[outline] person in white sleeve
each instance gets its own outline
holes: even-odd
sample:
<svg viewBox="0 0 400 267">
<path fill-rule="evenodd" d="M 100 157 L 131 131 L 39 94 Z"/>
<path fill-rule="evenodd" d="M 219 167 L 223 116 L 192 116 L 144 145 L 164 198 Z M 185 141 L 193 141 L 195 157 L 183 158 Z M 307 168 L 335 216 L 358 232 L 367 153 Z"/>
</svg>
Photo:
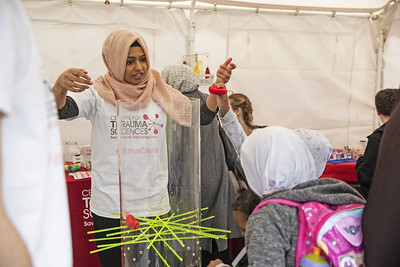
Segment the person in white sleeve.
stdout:
<svg viewBox="0 0 400 267">
<path fill-rule="evenodd" d="M 20 2 L 15 0 L 0 1 L 0 85 L 0 218 L 0 266 L 37 267 L 50 267 L 55 266 L 72 267 L 72 251 L 70 222 L 66 184 L 63 169 L 61 143 L 56 106 L 51 88 L 44 74 L 30 23 Z"/>
</svg>

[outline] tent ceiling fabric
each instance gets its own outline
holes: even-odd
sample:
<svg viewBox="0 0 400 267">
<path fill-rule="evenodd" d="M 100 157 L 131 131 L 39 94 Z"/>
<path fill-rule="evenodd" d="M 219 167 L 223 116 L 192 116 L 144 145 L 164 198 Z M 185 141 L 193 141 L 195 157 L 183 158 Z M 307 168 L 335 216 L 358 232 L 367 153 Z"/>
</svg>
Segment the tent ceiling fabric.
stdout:
<svg viewBox="0 0 400 267">
<path fill-rule="evenodd" d="M 309 128 L 322 131 L 335 147 L 360 147 L 360 141 L 372 132 L 375 127 L 376 114 L 373 100 L 377 89 L 390 87 L 397 88 L 399 84 L 400 56 L 400 4 L 390 5 L 378 20 L 368 20 L 351 13 L 345 16 L 339 15 L 333 18 L 330 14 L 306 14 L 294 17 L 290 12 L 262 12 L 255 16 L 253 10 L 222 8 L 216 13 L 212 8 L 198 9 L 201 0 L 197 0 L 192 22 L 187 17 L 187 13 L 174 6 L 191 1 L 174 1 L 170 10 L 168 0 L 161 2 L 146 0 L 147 7 L 139 7 L 138 1 L 124 0 L 125 8 L 120 8 L 121 0 L 110 0 L 111 5 L 105 5 L 103 0 L 22 0 L 33 26 L 45 69 L 50 82 L 54 82 L 60 73 L 71 67 L 85 68 L 93 79 L 104 73 L 106 69 L 101 58 L 102 45 L 107 35 L 117 27 L 133 27 L 143 35 L 149 48 L 152 69 L 160 70 L 168 64 L 179 64 L 192 48 L 194 53 L 210 55 L 202 62 L 213 74 L 227 57 L 232 57 L 238 66 L 229 84 L 230 90 L 248 95 L 253 103 L 256 124 L 279 125 L 291 128 Z M 90 144 L 91 125 L 85 121 L 60 121 L 63 141 L 76 141 L 80 144 Z M 190 36 L 191 25 L 195 25 L 194 35 Z M 149 8 L 151 2 L 159 8 Z M 378 46 L 378 34 L 381 41 Z"/>
</svg>

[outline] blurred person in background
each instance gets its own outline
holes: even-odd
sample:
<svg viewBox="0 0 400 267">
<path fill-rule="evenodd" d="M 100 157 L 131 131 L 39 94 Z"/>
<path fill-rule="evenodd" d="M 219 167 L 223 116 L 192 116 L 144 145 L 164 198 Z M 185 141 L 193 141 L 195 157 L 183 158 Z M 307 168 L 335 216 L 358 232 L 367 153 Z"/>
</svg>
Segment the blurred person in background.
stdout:
<svg viewBox="0 0 400 267">
<path fill-rule="evenodd" d="M 368 142 L 364 154 L 358 158 L 355 166 L 357 179 L 360 185 L 359 189 L 362 195 L 367 199 L 372 180 L 374 174 L 378 156 L 379 149 L 382 137 L 386 124 L 390 117 L 396 93 L 397 93 L 398 89 L 383 89 L 378 92 L 375 96 L 375 103 L 376 111 L 382 123 L 382 125 L 378 128 L 370 135 L 368 137 Z"/>
</svg>

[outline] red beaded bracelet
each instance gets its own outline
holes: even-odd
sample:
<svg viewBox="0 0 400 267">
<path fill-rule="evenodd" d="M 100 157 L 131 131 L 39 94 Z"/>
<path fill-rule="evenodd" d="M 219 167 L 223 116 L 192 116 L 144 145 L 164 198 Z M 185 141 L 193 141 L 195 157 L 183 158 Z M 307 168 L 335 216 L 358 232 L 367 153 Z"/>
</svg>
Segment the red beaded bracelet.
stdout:
<svg viewBox="0 0 400 267">
<path fill-rule="evenodd" d="M 222 87 L 218 87 L 218 86 L 213 85 L 209 87 L 209 92 L 212 94 L 218 95 L 222 94 L 226 94 L 227 93 L 227 89 Z"/>
</svg>

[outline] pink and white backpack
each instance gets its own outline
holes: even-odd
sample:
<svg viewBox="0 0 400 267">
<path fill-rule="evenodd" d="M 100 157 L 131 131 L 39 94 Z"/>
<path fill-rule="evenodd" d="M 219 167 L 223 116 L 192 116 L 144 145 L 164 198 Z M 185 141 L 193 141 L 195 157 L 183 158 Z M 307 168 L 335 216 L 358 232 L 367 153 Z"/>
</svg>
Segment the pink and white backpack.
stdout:
<svg viewBox="0 0 400 267">
<path fill-rule="evenodd" d="M 334 267 L 360 267 L 364 266 L 364 255 L 362 245 L 362 241 L 361 218 L 364 207 L 362 204 L 354 204 L 333 206 L 323 203 L 313 201 L 304 203 L 299 203 L 283 199 L 270 199 L 261 203 L 254 209 L 253 213 L 270 202 L 297 207 L 298 207 L 299 215 L 299 232 L 296 250 L 296 266 L 298 266 L 302 257 L 313 252 L 313 247 L 319 247 L 324 252 L 322 256 L 331 263 Z"/>
</svg>

